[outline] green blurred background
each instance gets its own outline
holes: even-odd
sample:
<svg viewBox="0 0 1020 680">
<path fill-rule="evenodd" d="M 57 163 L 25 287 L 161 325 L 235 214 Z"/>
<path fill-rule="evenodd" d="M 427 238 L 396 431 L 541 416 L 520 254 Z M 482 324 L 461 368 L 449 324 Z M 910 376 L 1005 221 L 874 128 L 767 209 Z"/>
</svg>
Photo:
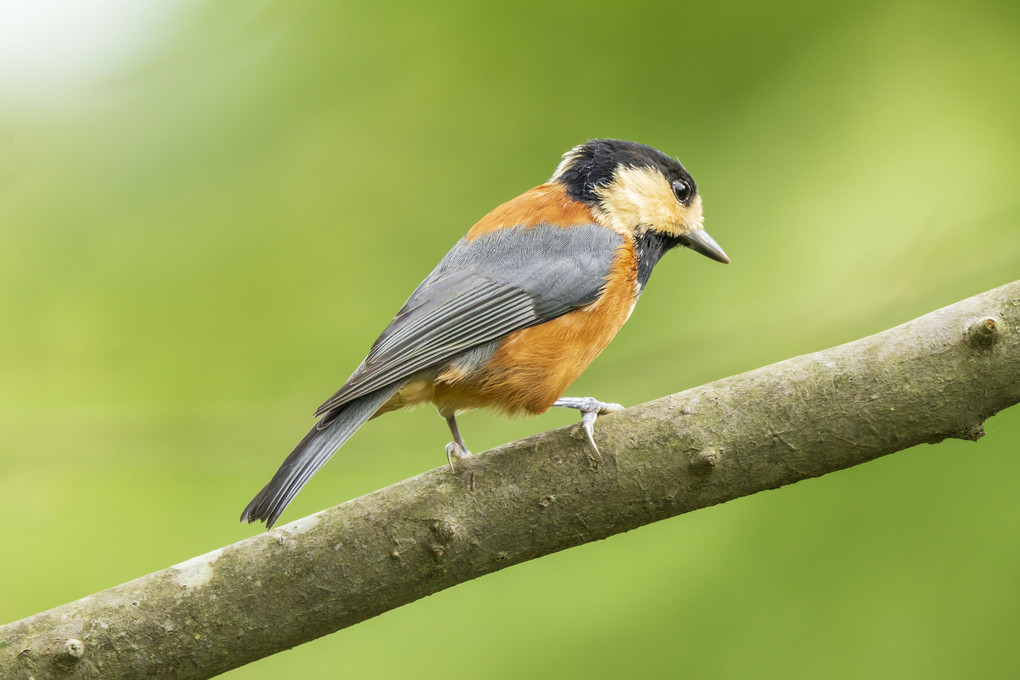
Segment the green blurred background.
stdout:
<svg viewBox="0 0 1020 680">
<path fill-rule="evenodd" d="M 569 147 L 595 136 L 632 138 L 678 156 L 695 175 L 705 199 L 707 228 L 734 260 L 724 267 L 686 251 L 665 258 L 627 327 L 570 392 L 632 404 L 878 331 L 1011 280 L 1020 275 L 1020 6 L 1015 3 L 579 3 L 383 3 L 9 0 L 0 5 L 0 512 L 4 545 L 0 568 L 0 622 L 21 618 L 254 534 L 236 518 L 311 422 L 311 411 L 340 385 L 411 290 L 473 222 L 497 204 L 546 179 Z M 919 447 L 855 469 L 719 506 L 488 576 L 226 675 L 232 680 L 287 677 L 526 677 L 999 678 L 1020 676 L 1020 513 L 1016 508 L 1020 409 L 988 420 L 986 439 Z M 445 425 L 429 408 L 372 421 L 298 497 L 283 519 L 295 519 L 444 463 Z M 474 451 L 577 419 L 570 411 L 512 423 L 480 412 L 460 421 Z"/>
</svg>

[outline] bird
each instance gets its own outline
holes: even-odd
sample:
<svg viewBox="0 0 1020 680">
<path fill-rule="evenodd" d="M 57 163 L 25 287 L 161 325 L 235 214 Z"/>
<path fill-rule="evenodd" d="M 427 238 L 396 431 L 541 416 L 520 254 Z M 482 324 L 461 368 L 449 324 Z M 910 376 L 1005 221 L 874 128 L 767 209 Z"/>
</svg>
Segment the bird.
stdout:
<svg viewBox="0 0 1020 680">
<path fill-rule="evenodd" d="M 540 414 L 555 406 L 580 410 L 588 445 L 598 455 L 593 433 L 595 418 L 623 407 L 589 397 L 563 397 L 568 387 L 603 350 L 629 318 L 657 263 L 668 250 L 682 246 L 725 264 L 730 258 L 704 229 L 701 197 L 692 176 L 678 160 L 639 142 L 595 138 L 566 151 L 550 179 L 491 210 L 460 239 L 406 301 L 343 386 L 316 410 L 317 421 L 241 514 L 241 522 L 263 521 L 271 528 L 300 489 L 367 420 L 392 411 L 431 402 L 446 421 L 453 439 L 445 448 L 449 465 L 470 455 L 459 430 L 455 416 L 471 409 L 490 408 L 505 415 Z"/>
</svg>

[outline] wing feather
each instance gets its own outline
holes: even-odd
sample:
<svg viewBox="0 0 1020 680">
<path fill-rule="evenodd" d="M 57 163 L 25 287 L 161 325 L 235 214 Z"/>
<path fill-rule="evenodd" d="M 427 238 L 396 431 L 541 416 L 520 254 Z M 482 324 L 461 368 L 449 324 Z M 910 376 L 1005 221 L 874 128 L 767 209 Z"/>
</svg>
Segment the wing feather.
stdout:
<svg viewBox="0 0 1020 680">
<path fill-rule="evenodd" d="M 366 358 L 339 391 L 317 409 L 316 415 L 325 415 L 352 400 L 515 331 L 547 321 L 594 301 L 603 287 L 617 249 L 623 242 L 621 235 L 594 224 L 566 228 L 544 224 L 493 231 L 471 240 L 461 239 L 414 292 L 373 345 Z"/>
</svg>

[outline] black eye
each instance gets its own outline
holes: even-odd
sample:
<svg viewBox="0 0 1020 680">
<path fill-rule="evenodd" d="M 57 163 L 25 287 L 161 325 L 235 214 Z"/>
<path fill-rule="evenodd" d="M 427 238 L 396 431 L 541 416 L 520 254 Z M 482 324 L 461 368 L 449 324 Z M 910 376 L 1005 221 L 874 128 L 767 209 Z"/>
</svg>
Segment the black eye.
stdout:
<svg viewBox="0 0 1020 680">
<path fill-rule="evenodd" d="M 675 196 L 678 201 L 684 204 L 688 202 L 691 197 L 691 189 L 688 184 L 680 180 L 674 180 L 671 185 Z"/>
</svg>

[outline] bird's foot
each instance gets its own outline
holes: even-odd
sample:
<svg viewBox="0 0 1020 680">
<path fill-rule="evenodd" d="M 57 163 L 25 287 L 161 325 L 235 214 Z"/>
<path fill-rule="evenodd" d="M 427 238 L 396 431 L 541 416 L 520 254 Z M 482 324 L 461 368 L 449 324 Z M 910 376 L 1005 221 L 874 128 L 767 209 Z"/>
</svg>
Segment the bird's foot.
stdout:
<svg viewBox="0 0 1020 680">
<path fill-rule="evenodd" d="M 454 460 L 462 460 L 472 456 L 471 452 L 461 445 L 454 441 L 450 441 L 446 446 L 446 453 L 451 471 L 454 471 Z"/>
<path fill-rule="evenodd" d="M 617 403 L 602 402 L 590 397 L 563 397 L 554 402 L 554 406 L 577 409 L 582 413 L 582 427 L 586 435 L 589 445 L 594 452 L 598 460 L 601 460 L 601 454 L 594 440 L 594 424 L 598 416 L 623 410 L 623 406 Z"/>
</svg>

